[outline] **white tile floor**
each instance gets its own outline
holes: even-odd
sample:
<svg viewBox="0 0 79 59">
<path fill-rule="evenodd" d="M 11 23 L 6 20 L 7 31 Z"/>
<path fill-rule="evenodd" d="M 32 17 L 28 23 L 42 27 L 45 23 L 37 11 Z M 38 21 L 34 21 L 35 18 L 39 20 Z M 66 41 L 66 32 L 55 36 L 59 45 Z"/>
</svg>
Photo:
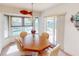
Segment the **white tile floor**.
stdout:
<svg viewBox="0 0 79 59">
<path fill-rule="evenodd" d="M 7 52 L 7 55 L 15 52 L 16 52 L 20 51 L 18 50 L 16 45 L 12 45 L 14 46 L 11 46 Z"/>
<path fill-rule="evenodd" d="M 20 53 L 18 49 L 16 44 L 15 44 L 11 46 L 6 48 L 3 50 L 1 55 L 4 56 L 20 56 Z M 61 51 L 59 52 L 59 56 L 68 56 L 66 54 Z"/>
</svg>

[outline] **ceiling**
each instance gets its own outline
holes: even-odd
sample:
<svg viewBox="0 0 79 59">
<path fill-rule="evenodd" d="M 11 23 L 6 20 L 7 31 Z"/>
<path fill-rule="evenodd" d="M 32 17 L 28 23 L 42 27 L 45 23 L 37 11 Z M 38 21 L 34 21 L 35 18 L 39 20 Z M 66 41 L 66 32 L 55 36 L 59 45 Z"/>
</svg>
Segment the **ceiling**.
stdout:
<svg viewBox="0 0 79 59">
<path fill-rule="evenodd" d="M 33 6 L 32 3 L 1 3 L 0 5 L 11 7 L 21 8 L 25 8 L 31 10 L 33 9 L 33 11 L 37 11 L 40 12 L 45 10 L 51 7 L 55 7 L 54 6 L 59 4 L 57 3 L 33 3 Z M 33 7 L 33 8 L 32 9 L 32 7 Z"/>
</svg>

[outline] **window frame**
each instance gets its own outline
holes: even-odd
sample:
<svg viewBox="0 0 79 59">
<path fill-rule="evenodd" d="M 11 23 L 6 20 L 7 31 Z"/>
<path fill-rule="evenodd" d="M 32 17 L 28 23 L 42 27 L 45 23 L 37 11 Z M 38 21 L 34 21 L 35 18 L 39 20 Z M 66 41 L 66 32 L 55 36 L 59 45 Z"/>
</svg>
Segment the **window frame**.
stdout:
<svg viewBox="0 0 79 59">
<path fill-rule="evenodd" d="M 30 25 L 25 25 L 24 20 L 25 20 L 25 18 L 31 18 L 31 17 L 21 17 L 22 18 L 22 25 L 21 26 L 17 26 L 15 25 L 15 26 L 12 26 L 12 17 L 20 17 L 20 16 L 10 16 L 11 17 L 11 26 L 10 27 L 11 27 L 11 29 L 12 29 L 13 27 L 22 27 L 22 31 L 25 31 L 25 29 L 24 28 L 26 28 L 26 27 L 35 27 L 35 21 L 36 21 L 36 18 L 38 18 L 38 24 L 39 24 L 39 18 L 38 17 L 35 17 L 34 25 L 32 24 L 32 22 L 31 23 Z M 37 29 L 38 30 L 38 33 L 35 33 L 38 34 L 39 33 L 39 29 Z M 13 36 L 12 34 L 11 36 Z M 32 20 L 31 21 L 32 21 Z M 39 25 L 38 25 L 39 26 Z M 12 31 L 12 30 L 11 30 Z"/>
<path fill-rule="evenodd" d="M 24 22 L 24 18 L 29 18 L 31 17 L 27 17 L 15 16 L 11 16 L 11 27 L 27 27 L 32 26 L 32 24 L 30 25 L 25 25 Z M 13 26 L 12 23 L 12 17 L 19 17 L 23 20 L 20 21 L 22 21 L 22 25 L 20 26 Z"/>
</svg>

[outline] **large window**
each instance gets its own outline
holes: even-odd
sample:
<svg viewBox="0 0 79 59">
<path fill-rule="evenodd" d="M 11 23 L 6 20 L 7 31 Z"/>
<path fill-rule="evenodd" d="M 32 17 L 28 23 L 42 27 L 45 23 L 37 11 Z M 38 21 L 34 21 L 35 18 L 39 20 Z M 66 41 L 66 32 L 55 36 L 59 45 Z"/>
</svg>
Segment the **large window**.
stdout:
<svg viewBox="0 0 79 59">
<path fill-rule="evenodd" d="M 12 17 L 12 26 L 22 26 L 22 18 L 20 17 Z"/>
<path fill-rule="evenodd" d="M 32 27 L 32 19 L 30 18 L 24 18 L 24 29 L 23 30 L 29 33 L 31 33 Z"/>
<path fill-rule="evenodd" d="M 14 27 L 10 28 L 12 29 L 12 36 L 16 36 L 20 34 L 19 33 L 22 31 L 22 27 Z"/>
<path fill-rule="evenodd" d="M 49 36 L 50 42 L 55 43 L 56 43 L 56 23 L 57 17 L 55 16 L 51 16 L 53 17 L 47 17 L 47 23 L 46 21 L 47 27 L 46 26 L 47 30 L 45 30 L 49 33 L 50 37 Z"/>
<path fill-rule="evenodd" d="M 32 19 L 30 18 L 24 18 L 24 25 L 26 26 L 29 25 L 27 26 L 32 26 Z"/>
<path fill-rule="evenodd" d="M 12 36 L 14 36 L 19 35 L 19 34 L 22 30 L 22 18 L 20 17 L 11 17 L 11 28 Z"/>
<path fill-rule="evenodd" d="M 12 21 L 11 22 L 11 26 L 12 36 L 16 36 L 20 34 L 20 32 L 25 31 L 29 33 L 31 33 L 32 27 L 33 27 L 32 22 L 32 18 L 28 17 L 27 18 L 25 17 L 13 17 L 12 15 L 11 19 Z M 36 33 L 38 33 L 38 18 L 35 18 L 35 23 L 34 21 L 35 25 Z"/>
<path fill-rule="evenodd" d="M 34 25 L 35 23 L 35 28 L 37 35 L 39 31 L 38 32 L 39 26 L 39 20 L 37 16 L 35 19 Z"/>
</svg>

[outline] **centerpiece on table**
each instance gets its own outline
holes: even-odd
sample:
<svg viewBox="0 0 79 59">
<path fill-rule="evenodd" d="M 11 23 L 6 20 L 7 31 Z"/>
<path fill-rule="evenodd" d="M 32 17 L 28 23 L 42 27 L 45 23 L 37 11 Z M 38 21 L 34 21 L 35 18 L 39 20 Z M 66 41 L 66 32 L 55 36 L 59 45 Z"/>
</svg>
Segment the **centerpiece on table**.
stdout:
<svg viewBox="0 0 79 59">
<path fill-rule="evenodd" d="M 35 36 L 35 32 L 36 33 L 35 29 L 32 29 L 31 32 L 34 40 Z"/>
</svg>

